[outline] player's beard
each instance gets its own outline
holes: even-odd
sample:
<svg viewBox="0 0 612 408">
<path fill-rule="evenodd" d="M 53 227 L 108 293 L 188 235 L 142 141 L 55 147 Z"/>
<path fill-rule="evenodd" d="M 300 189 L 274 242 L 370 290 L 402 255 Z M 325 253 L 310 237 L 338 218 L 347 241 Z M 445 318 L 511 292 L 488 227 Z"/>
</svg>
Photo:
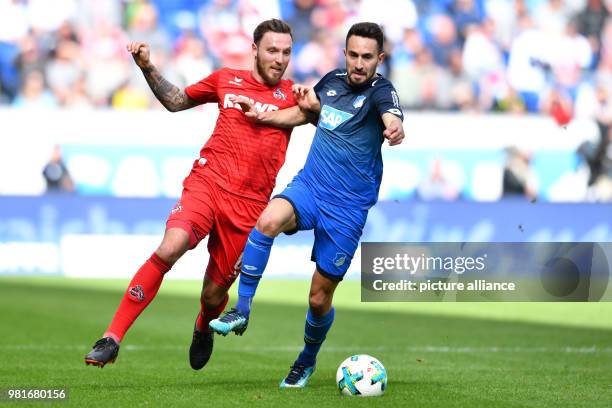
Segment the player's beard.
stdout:
<svg viewBox="0 0 612 408">
<path fill-rule="evenodd" d="M 359 82 L 353 81 L 352 76 L 355 71 L 355 70 L 346 69 L 350 73 L 347 75 L 347 79 L 350 85 L 355 86 L 360 86 L 367 82 L 375 75 L 376 71 L 374 69 L 374 71 L 370 73 L 366 71 L 362 71 L 365 75 L 361 78 L 365 78 Z"/>
<path fill-rule="evenodd" d="M 266 85 L 275 86 L 280 80 L 284 74 L 285 70 L 281 68 L 280 74 L 278 78 L 272 77 L 268 74 L 266 67 L 257 56 L 255 57 L 256 63 L 256 68 L 258 73 L 264 81 Z M 272 66 L 272 64 L 269 65 Z"/>
</svg>

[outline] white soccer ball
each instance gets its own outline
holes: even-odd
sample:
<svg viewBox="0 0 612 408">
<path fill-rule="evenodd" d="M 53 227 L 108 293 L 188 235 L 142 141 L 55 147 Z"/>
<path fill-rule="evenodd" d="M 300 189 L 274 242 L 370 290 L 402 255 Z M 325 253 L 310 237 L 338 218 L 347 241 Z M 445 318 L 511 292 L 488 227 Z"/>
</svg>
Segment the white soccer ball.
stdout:
<svg viewBox="0 0 612 408">
<path fill-rule="evenodd" d="M 387 375 L 386 370 L 379 360 L 369 355 L 362 354 L 360 355 L 353 355 L 342 362 L 337 370 L 336 381 L 339 389 L 342 394 L 356 396 L 381 396 L 385 391 L 387 384 Z"/>
</svg>

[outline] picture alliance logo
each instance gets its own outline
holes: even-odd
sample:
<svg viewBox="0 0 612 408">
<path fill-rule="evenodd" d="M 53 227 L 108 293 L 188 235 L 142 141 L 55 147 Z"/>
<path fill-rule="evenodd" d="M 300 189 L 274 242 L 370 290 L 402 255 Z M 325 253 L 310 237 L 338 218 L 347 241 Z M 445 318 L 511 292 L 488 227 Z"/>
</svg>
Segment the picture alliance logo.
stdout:
<svg viewBox="0 0 612 408">
<path fill-rule="evenodd" d="M 610 281 L 610 266 L 605 251 L 598 243 L 559 243 L 556 249 L 548 258 L 541 267 L 539 277 L 542 291 L 532 294 L 532 300 L 565 301 L 598 301 L 604 296 Z"/>
</svg>

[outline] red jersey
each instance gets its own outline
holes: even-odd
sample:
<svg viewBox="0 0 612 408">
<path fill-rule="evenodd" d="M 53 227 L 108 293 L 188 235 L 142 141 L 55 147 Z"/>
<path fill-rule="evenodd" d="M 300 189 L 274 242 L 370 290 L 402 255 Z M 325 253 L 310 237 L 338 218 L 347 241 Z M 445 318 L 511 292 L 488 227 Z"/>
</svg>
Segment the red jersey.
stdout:
<svg viewBox="0 0 612 408">
<path fill-rule="evenodd" d="M 263 202 L 267 202 L 275 185 L 277 175 L 285 160 L 285 156 L 292 129 L 284 129 L 253 124 L 246 119 L 239 105 L 233 103 L 228 99 L 232 96 L 244 96 L 252 100 L 257 110 L 264 111 L 272 111 L 295 106 L 296 102 L 291 89 L 293 82 L 289 80 L 282 80 L 275 86 L 268 86 L 257 81 L 252 75 L 251 71 L 223 68 L 185 89 L 186 94 L 192 99 L 200 103 L 218 102 L 219 114 L 213 133 L 200 152 L 201 158 L 194 163 L 193 171 L 213 178 L 218 185 L 227 191 Z"/>
</svg>

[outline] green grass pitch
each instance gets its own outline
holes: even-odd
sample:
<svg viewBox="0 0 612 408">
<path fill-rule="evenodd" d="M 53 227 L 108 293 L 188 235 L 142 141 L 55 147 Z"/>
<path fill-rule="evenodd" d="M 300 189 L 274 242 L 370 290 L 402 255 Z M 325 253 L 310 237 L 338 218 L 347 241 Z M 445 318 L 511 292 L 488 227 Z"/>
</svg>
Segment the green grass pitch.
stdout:
<svg viewBox="0 0 612 408">
<path fill-rule="evenodd" d="M 140 317 L 125 338 L 117 362 L 102 369 L 84 365 L 82 358 L 108 325 L 128 281 L 79 280 L 59 278 L 0 278 L 0 388 L 69 388 L 69 400 L 57 406 L 232 407 L 236 406 L 285 407 L 387 406 L 396 407 L 612 407 L 612 303 L 571 304 L 567 303 L 426 303 L 360 304 L 359 282 L 343 281 L 336 295 L 336 320 L 319 356 L 318 367 L 306 390 L 279 390 L 278 385 L 301 348 L 308 287 L 307 281 L 262 280 L 248 329 L 244 336 L 215 337 L 215 352 L 207 367 L 197 372 L 190 369 L 187 356 L 194 319 L 198 311 L 199 281 L 166 281 L 154 302 Z M 343 359 L 355 353 L 372 354 L 383 362 L 389 374 L 389 386 L 383 398 L 353 398 L 339 395 L 335 383 L 336 368 Z M 31 405 L 21 402 L 10 406 Z"/>
</svg>

